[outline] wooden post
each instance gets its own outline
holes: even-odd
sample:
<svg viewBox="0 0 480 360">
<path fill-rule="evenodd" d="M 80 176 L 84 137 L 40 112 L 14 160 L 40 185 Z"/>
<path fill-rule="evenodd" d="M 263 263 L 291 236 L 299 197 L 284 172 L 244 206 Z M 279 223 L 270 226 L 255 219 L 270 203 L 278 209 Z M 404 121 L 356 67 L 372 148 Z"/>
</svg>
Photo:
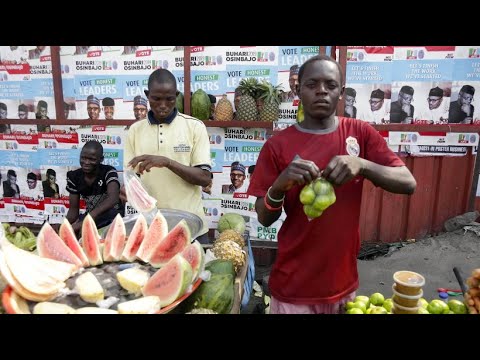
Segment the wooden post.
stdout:
<svg viewBox="0 0 480 360">
<path fill-rule="evenodd" d="M 60 46 L 50 46 L 51 56 L 52 71 L 54 94 L 56 115 L 56 119 L 65 120 L 64 105 L 63 89 L 61 71 L 60 50 Z"/>
<path fill-rule="evenodd" d="M 190 86 L 191 78 L 191 69 L 190 58 L 191 50 L 190 46 L 185 46 L 184 49 L 184 113 L 188 115 L 191 115 L 191 96 L 190 94 L 191 90 Z"/>
<path fill-rule="evenodd" d="M 339 57 L 338 61 L 342 70 L 343 74 L 343 80 L 345 84 L 346 78 L 346 59 L 347 47 L 345 46 L 340 46 L 339 49 Z M 345 100 L 344 96 L 343 96 L 338 103 L 337 106 L 336 112 L 337 116 L 344 116 L 344 110 Z M 332 47 L 332 52 L 335 53 L 335 47 Z"/>
</svg>

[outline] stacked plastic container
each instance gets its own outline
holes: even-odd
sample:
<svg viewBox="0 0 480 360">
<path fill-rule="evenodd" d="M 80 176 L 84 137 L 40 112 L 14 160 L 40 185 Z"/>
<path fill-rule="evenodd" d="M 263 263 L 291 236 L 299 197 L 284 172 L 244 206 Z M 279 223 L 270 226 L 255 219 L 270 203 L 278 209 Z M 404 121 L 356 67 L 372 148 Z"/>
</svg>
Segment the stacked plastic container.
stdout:
<svg viewBox="0 0 480 360">
<path fill-rule="evenodd" d="M 420 306 L 418 302 L 423 295 L 422 287 L 425 285 L 425 278 L 420 274 L 410 271 L 403 270 L 395 272 L 393 276 L 394 284 L 392 285 L 393 297 L 392 295 L 393 303 L 392 313 L 396 314 L 417 314 Z"/>
</svg>

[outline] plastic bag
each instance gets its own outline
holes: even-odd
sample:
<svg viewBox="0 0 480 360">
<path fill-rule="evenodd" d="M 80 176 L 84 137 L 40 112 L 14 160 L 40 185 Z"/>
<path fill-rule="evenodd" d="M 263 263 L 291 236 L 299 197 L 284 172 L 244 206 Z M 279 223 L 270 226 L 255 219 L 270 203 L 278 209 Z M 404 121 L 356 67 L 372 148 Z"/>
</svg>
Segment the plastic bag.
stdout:
<svg viewBox="0 0 480 360">
<path fill-rule="evenodd" d="M 133 207 L 140 213 L 144 214 L 153 212 L 154 209 L 156 213 L 156 206 L 157 200 L 148 194 L 142 182 L 135 172 L 131 170 L 126 169 L 123 173 L 125 190 L 129 204 Z"/>
</svg>

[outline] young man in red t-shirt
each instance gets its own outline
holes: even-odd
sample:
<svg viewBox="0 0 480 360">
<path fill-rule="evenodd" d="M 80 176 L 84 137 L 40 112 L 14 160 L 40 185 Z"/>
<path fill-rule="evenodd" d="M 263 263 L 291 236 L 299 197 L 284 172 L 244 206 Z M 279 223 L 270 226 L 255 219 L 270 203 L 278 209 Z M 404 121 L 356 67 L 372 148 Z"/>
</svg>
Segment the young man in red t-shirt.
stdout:
<svg viewBox="0 0 480 360">
<path fill-rule="evenodd" d="M 367 178 L 377 186 L 394 193 L 413 194 L 417 183 L 404 164 L 388 147 L 385 141 L 372 126 L 363 121 L 335 116 L 336 106 L 344 91 L 343 76 L 338 63 L 328 56 L 321 55 L 308 59 L 300 68 L 298 92 L 304 108 L 305 120 L 284 130 L 267 141 L 261 150 L 248 191 L 250 195 L 258 197 L 255 204 L 259 222 L 268 227 L 280 217 L 283 207 L 287 215 L 279 233 L 277 258 L 270 275 L 269 286 L 272 296 L 270 313 L 343 313 L 343 305 L 354 297 L 358 286 L 357 257 L 360 246 L 359 221 L 363 179 Z M 302 187 L 321 175 L 335 186 L 336 202 L 324 211 L 321 216 L 310 221 L 304 213 L 299 197 Z"/>
</svg>

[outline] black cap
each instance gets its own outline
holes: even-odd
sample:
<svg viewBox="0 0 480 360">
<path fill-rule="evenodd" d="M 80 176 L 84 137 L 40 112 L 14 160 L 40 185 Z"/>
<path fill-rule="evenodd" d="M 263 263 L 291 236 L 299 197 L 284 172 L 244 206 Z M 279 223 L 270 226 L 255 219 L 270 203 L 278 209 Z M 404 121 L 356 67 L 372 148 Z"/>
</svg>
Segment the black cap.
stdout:
<svg viewBox="0 0 480 360">
<path fill-rule="evenodd" d="M 381 89 L 377 89 L 373 91 L 372 90 L 371 97 L 372 98 L 384 99 L 385 95 L 384 91 L 380 90 Z"/>
<path fill-rule="evenodd" d="M 356 90 L 352 88 L 348 87 L 345 90 L 345 95 L 352 96 L 352 97 L 356 97 Z"/>
<path fill-rule="evenodd" d="M 429 93 L 429 96 L 435 96 L 442 97 L 444 96 L 444 92 L 443 89 L 442 89 L 437 86 L 437 87 L 431 89 Z"/>
<path fill-rule="evenodd" d="M 473 86 L 469 85 L 466 85 L 462 86 L 462 87 L 460 91 L 471 95 L 473 96 L 475 92 L 475 88 Z"/>
<path fill-rule="evenodd" d="M 411 86 L 405 85 L 406 86 L 402 86 L 401 90 L 400 88 L 400 92 L 401 92 L 408 95 L 412 95 L 414 94 L 414 90 Z"/>
</svg>

